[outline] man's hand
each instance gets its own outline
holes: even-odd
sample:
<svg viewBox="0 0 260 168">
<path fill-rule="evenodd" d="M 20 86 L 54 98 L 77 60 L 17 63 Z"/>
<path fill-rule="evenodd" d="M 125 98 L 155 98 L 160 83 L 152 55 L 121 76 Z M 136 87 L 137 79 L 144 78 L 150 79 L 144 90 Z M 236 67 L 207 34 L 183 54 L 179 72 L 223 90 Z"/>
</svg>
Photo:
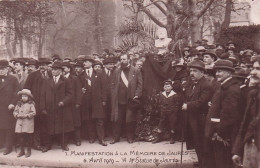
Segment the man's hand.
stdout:
<svg viewBox="0 0 260 168">
<path fill-rule="evenodd" d="M 241 157 L 237 155 L 233 155 L 232 159 L 235 165 L 243 167 L 241 166 L 243 166 L 241 161 Z"/>
<path fill-rule="evenodd" d="M 185 102 L 182 107 L 182 110 L 187 110 L 187 104 Z"/>
<path fill-rule="evenodd" d="M 80 108 L 80 104 L 76 104 L 75 106 L 76 108 Z"/>
<path fill-rule="evenodd" d="M 59 108 L 60 107 L 63 107 L 64 105 L 64 103 L 62 101 L 58 103 Z"/>
<path fill-rule="evenodd" d="M 102 105 L 105 106 L 106 104 L 106 102 L 102 102 Z"/>
<path fill-rule="evenodd" d="M 12 104 L 10 104 L 8 107 L 9 110 L 12 110 L 16 107 Z"/>
<path fill-rule="evenodd" d="M 82 88 L 82 92 L 85 93 L 86 93 L 87 89 L 86 88 Z"/>
<path fill-rule="evenodd" d="M 47 111 L 46 110 L 42 110 L 42 114 L 47 115 Z"/>
<path fill-rule="evenodd" d="M 208 102 L 208 106 L 211 107 L 212 103 L 210 102 Z"/>
</svg>

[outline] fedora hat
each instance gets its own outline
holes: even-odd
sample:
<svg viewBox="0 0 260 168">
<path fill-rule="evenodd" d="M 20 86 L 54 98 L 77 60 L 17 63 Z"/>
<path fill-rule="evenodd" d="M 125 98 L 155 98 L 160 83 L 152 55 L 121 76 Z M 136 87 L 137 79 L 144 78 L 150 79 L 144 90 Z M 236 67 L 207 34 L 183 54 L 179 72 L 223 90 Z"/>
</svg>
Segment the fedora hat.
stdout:
<svg viewBox="0 0 260 168">
<path fill-rule="evenodd" d="M 86 56 L 85 56 L 83 60 L 86 61 L 91 61 L 93 64 L 95 61 L 92 56 L 88 55 Z"/>
<path fill-rule="evenodd" d="M 63 63 L 62 61 L 62 66 L 66 66 L 67 67 L 72 68 L 72 66 L 70 62 L 64 61 Z"/>
<path fill-rule="evenodd" d="M 194 55 L 200 55 L 200 53 L 196 48 L 195 50 L 194 48 L 190 50 L 190 54 L 186 56 L 189 57 L 190 57 Z"/>
<path fill-rule="evenodd" d="M 215 62 L 215 66 L 214 67 L 215 70 L 220 69 L 227 70 L 233 72 L 236 70 L 233 68 L 233 63 L 231 61 L 227 60 L 219 60 Z"/>
<path fill-rule="evenodd" d="M 202 56 L 207 55 L 209 55 L 214 58 L 214 60 L 215 62 L 218 58 L 216 54 L 215 50 L 211 49 L 207 49 L 209 50 L 206 50 L 206 52 L 202 53 Z"/>
<path fill-rule="evenodd" d="M 38 64 L 50 64 L 51 62 L 52 61 L 48 58 L 39 58 L 38 60 Z"/>
<path fill-rule="evenodd" d="M 188 65 L 189 68 L 196 68 L 204 71 L 205 73 L 205 65 L 203 61 L 199 60 L 195 60 L 190 63 Z"/>
<path fill-rule="evenodd" d="M 117 62 L 114 57 L 108 57 L 110 58 L 106 58 L 103 62 L 104 65 L 111 63 L 116 63 Z"/>
<path fill-rule="evenodd" d="M 0 66 L 1 70 L 3 68 L 5 68 L 9 66 L 9 62 L 8 61 L 4 59 L 5 60 L 0 60 Z"/>
<path fill-rule="evenodd" d="M 24 89 L 22 90 L 17 93 L 19 96 L 24 95 L 26 95 L 32 98 L 33 98 L 33 95 L 32 95 L 30 90 L 28 89 Z"/>
<path fill-rule="evenodd" d="M 62 69 L 62 62 L 58 61 L 56 61 L 52 64 L 51 68 L 54 69 Z"/>
</svg>

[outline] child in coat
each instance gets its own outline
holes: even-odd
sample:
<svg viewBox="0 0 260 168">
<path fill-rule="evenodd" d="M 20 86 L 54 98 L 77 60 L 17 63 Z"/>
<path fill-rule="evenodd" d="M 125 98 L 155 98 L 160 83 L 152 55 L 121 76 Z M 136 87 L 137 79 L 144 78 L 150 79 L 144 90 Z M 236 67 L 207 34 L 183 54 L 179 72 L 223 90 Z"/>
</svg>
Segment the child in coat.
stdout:
<svg viewBox="0 0 260 168">
<path fill-rule="evenodd" d="M 30 90 L 26 89 L 22 89 L 24 90 L 17 92 L 20 97 L 20 99 L 17 104 L 13 113 L 14 117 L 18 120 L 16 122 L 15 133 L 18 135 L 21 148 L 21 150 L 17 156 L 18 157 L 25 155 L 25 157 L 30 157 L 31 153 L 32 139 L 32 135 L 34 131 L 34 116 L 36 115 L 35 104 L 33 100 L 33 95 L 32 95 Z M 26 148 L 26 154 L 25 151 L 25 146 Z"/>
<path fill-rule="evenodd" d="M 159 95 L 158 106 L 160 114 L 160 119 L 158 127 L 158 131 L 159 135 L 157 137 L 153 142 L 153 143 L 157 143 L 161 141 L 162 139 L 163 130 L 168 126 L 169 126 L 171 134 L 171 138 L 170 143 L 171 144 L 175 143 L 174 137 L 176 130 L 177 114 L 179 110 L 180 112 L 182 105 L 182 100 L 180 96 L 173 91 L 173 87 L 172 82 L 171 80 L 167 80 L 163 82 L 163 87 L 164 91 Z"/>
</svg>

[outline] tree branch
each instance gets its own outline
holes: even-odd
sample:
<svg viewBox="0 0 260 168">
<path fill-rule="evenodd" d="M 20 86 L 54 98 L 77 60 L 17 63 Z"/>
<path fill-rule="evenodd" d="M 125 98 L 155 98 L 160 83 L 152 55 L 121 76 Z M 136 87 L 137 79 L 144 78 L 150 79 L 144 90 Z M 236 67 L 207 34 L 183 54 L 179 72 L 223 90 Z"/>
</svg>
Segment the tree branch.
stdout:
<svg viewBox="0 0 260 168">
<path fill-rule="evenodd" d="M 167 12 L 163 7 L 158 4 L 158 2 L 154 2 L 154 4 L 163 14 L 167 16 Z M 154 1 L 152 0 L 151 0 L 152 2 Z"/>
<path fill-rule="evenodd" d="M 161 22 L 156 18 L 155 17 L 155 16 L 150 13 L 147 9 L 144 8 L 140 11 L 143 11 L 149 18 L 155 22 L 158 26 L 166 28 L 166 25 Z"/>
<path fill-rule="evenodd" d="M 204 15 L 207 10 L 211 5 L 214 1 L 215 0 L 209 0 L 209 1 L 201 11 L 197 14 L 197 18 L 199 18 L 203 15 Z"/>
</svg>

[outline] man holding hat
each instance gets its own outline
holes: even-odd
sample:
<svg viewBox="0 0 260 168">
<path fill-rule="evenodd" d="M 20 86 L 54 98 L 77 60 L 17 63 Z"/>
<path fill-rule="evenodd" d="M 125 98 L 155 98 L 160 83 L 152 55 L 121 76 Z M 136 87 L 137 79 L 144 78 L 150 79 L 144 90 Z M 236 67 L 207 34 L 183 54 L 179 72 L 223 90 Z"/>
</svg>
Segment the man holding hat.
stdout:
<svg viewBox="0 0 260 168">
<path fill-rule="evenodd" d="M 209 147 L 207 151 L 207 156 L 211 161 L 207 163 L 207 167 L 226 168 L 232 167 L 231 153 L 231 149 L 234 143 L 235 138 L 237 134 L 239 121 L 240 117 L 239 111 L 240 93 L 240 88 L 239 83 L 236 79 L 231 76 L 234 71 L 233 64 L 230 60 L 218 60 L 215 64 L 214 68 L 216 71 L 216 79 L 220 82 L 221 86 L 217 88 L 212 99 L 212 104 L 210 108 L 207 116 L 206 125 L 206 130 L 205 134 L 207 139 L 212 140 L 211 145 L 211 152 Z"/>
<path fill-rule="evenodd" d="M 81 145 L 81 118 L 80 107 L 82 99 L 82 86 L 79 78 L 78 77 L 71 74 L 72 70 L 72 65 L 68 62 L 63 62 L 62 65 L 63 70 L 63 74 L 64 78 L 69 79 L 72 86 L 72 92 L 73 98 L 71 103 L 72 107 L 71 106 L 73 117 L 74 129 L 73 134 L 73 138 L 77 147 Z"/>
<path fill-rule="evenodd" d="M 1 138 L 3 138 L 5 147 L 3 154 L 6 155 L 12 152 L 12 148 L 14 139 L 14 137 L 15 119 L 14 118 L 11 110 L 14 110 L 14 108 L 17 102 L 18 98 L 17 94 L 16 93 L 21 89 L 19 85 L 18 80 L 13 76 L 8 74 L 8 68 L 9 64 L 7 60 L 0 60 L 0 128 Z"/>
<path fill-rule="evenodd" d="M 208 110 L 208 103 L 211 99 L 213 94 L 213 89 L 209 82 L 208 82 L 204 76 L 205 68 L 205 64 L 199 60 L 195 60 L 188 65 L 190 72 L 190 77 L 193 83 L 187 88 L 186 93 L 186 103 L 183 104 L 182 109 L 184 111 L 186 111 L 186 121 L 187 119 L 186 128 L 186 141 L 187 149 L 195 149 L 196 153 L 198 157 L 199 167 L 201 167 L 204 161 L 203 148 L 204 136 L 205 120 Z"/>
<path fill-rule="evenodd" d="M 70 80 L 67 79 L 62 76 L 62 63 L 58 61 L 55 61 L 52 66 L 52 77 L 45 80 L 43 85 L 41 98 L 40 101 L 40 110 L 42 114 L 46 116 L 46 120 L 47 126 L 47 136 L 44 137 L 43 142 L 44 148 L 43 146 L 42 152 L 46 152 L 51 149 L 52 144 L 51 139 L 52 136 L 58 136 L 61 143 L 61 148 L 66 151 L 70 150 L 67 145 L 67 134 L 65 134 L 74 130 L 73 119 L 71 108 L 71 104 L 73 97 L 71 84 Z"/>
<path fill-rule="evenodd" d="M 83 126 L 81 127 L 85 127 L 87 128 L 86 132 L 88 133 L 90 143 L 94 143 L 96 138 L 97 137 L 98 137 L 99 143 L 103 146 L 107 146 L 106 142 L 104 140 L 105 136 L 104 127 L 104 122 L 106 115 L 104 109 L 104 107 L 106 104 L 107 99 L 106 94 L 106 84 L 103 77 L 101 73 L 96 71 L 92 68 L 94 61 L 92 57 L 90 56 L 86 56 L 83 64 L 84 64 L 85 71 L 86 72 L 81 75 L 81 81 L 83 88 L 82 90 L 84 94 L 83 93 L 82 104 L 82 114 Z"/>
<path fill-rule="evenodd" d="M 48 69 L 48 65 L 51 64 L 51 60 L 47 58 L 39 58 L 37 65 L 39 68 L 38 70 L 29 74 L 25 83 L 24 88 L 25 89 L 30 89 L 34 97 L 34 99 L 36 110 L 37 115 L 35 117 L 35 122 L 34 126 L 35 126 L 33 138 L 33 148 L 37 150 L 41 150 L 41 145 L 42 147 L 41 141 L 46 134 L 45 127 L 46 129 L 45 123 L 46 125 L 45 119 L 44 121 L 45 115 L 42 115 L 40 109 L 39 109 L 41 94 L 42 96 L 42 90 L 43 84 L 45 80 L 51 77 L 47 71 Z"/>
</svg>

